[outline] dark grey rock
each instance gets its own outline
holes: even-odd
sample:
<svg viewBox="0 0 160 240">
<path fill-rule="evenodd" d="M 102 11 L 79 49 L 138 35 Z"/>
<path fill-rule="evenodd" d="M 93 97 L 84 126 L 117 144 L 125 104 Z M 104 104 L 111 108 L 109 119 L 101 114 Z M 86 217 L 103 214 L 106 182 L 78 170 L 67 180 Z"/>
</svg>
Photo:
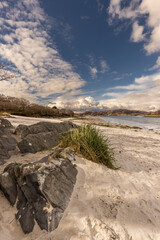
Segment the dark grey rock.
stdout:
<svg viewBox="0 0 160 240">
<path fill-rule="evenodd" d="M 0 175 L 0 188 L 3 192 L 5 196 L 12 206 L 15 204 L 17 196 L 17 186 L 14 170 L 15 164 L 9 164 L 11 165 L 7 165 L 9 166 L 3 170 L 5 171 Z"/>
<path fill-rule="evenodd" d="M 25 132 L 29 131 L 28 130 L 28 126 L 22 124 L 18 125 L 18 126 L 15 130 L 14 134 L 19 135 L 23 138 L 24 136 L 25 138 Z M 28 132 L 26 135 L 27 135 L 30 133 Z"/>
<path fill-rule="evenodd" d="M 2 137 L 1 135 L 0 140 L 0 164 L 3 164 L 5 159 L 8 159 L 10 157 L 9 152 L 10 151 L 15 150 L 17 145 L 17 141 L 9 135 L 8 136 L 4 136 Z"/>
<path fill-rule="evenodd" d="M 11 151 L 15 150 L 17 145 L 17 141 L 12 137 L 10 135 L 6 136 L 6 135 L 2 137 L 1 135 L 0 140 L 0 162 L 3 163 L 5 159 L 11 158 L 10 157 L 9 151 Z"/>
<path fill-rule="evenodd" d="M 0 118 L 0 131 L 1 133 L 8 132 L 12 132 L 12 131 L 14 128 L 12 124 L 6 119 L 2 118 Z"/>
<path fill-rule="evenodd" d="M 2 144 L 4 149 L 8 152 L 9 151 L 15 150 L 15 149 L 17 145 L 17 141 L 12 137 L 8 137 L 10 136 L 6 137 L 1 137 L 0 140 L 1 144 Z"/>
<path fill-rule="evenodd" d="M 30 153 L 35 153 L 43 150 L 50 149 L 58 144 L 62 133 L 64 133 L 70 129 L 74 127 L 74 125 L 70 122 L 65 121 L 67 122 L 56 123 L 44 122 L 40 122 L 36 124 L 29 126 L 27 126 L 21 125 L 16 128 L 15 133 L 20 135 L 22 139 L 18 144 L 19 150 L 23 153 L 32 152 Z"/>
<path fill-rule="evenodd" d="M 0 158 L 4 159 L 5 158 L 9 158 L 9 155 L 7 149 L 5 149 L 1 140 L 1 137 L 0 139 Z"/>
<path fill-rule="evenodd" d="M 43 186 L 43 190 L 45 194 L 51 203 L 53 207 L 58 207 L 64 210 L 68 204 L 68 200 L 70 195 L 71 195 L 72 189 L 73 184 L 75 183 L 75 179 L 73 176 L 77 175 L 77 171 L 74 167 L 73 169 L 73 164 L 68 160 L 67 159 L 61 163 L 60 167 L 58 166 L 57 166 L 52 170 L 49 173 L 46 177 Z M 58 180 L 61 179 L 61 181 Z"/>
<path fill-rule="evenodd" d="M 26 152 L 35 153 L 44 150 L 50 149 L 55 146 L 58 145 L 60 137 L 57 133 L 58 132 L 53 131 L 52 132 L 42 133 L 34 134 L 30 134 L 26 136 L 23 140 L 18 143 L 18 146 L 22 154 L 23 153 L 28 153 Z"/>
<path fill-rule="evenodd" d="M 69 129 L 74 127 L 74 125 L 73 123 L 69 121 L 65 121 L 65 122 L 56 123 L 46 122 L 41 122 L 28 126 L 23 125 L 19 125 L 15 130 L 15 134 L 20 135 L 23 140 L 27 135 L 32 134 L 36 134 L 46 132 L 52 132 L 62 133 L 68 131 Z"/>
<path fill-rule="evenodd" d="M 7 120 L 2 118 L 0 118 L 0 164 L 3 164 L 5 159 L 8 159 L 10 157 L 9 152 L 15 150 L 17 145 L 17 141 L 13 138 L 11 133 L 13 132 L 14 128 L 11 123 Z"/>
<path fill-rule="evenodd" d="M 55 229 L 58 225 L 69 202 L 73 189 L 76 179 L 77 171 L 75 165 L 67 158 L 61 158 L 67 153 L 64 154 L 62 149 L 58 149 L 48 156 L 36 162 L 28 164 L 11 164 L 6 167 L 0 177 L 1 189 L 5 195 L 12 205 L 16 204 L 15 203 L 15 195 L 17 198 L 17 211 L 16 217 L 20 222 L 21 226 L 24 233 L 28 233 L 32 231 L 36 220 L 41 229 L 45 229 L 47 231 L 51 231 Z M 11 195 L 14 188 L 14 196 Z M 11 200 L 12 196 L 14 198 Z M 69 155 L 71 156 L 71 152 Z"/>
<path fill-rule="evenodd" d="M 34 217 L 34 211 L 32 207 L 33 206 L 28 205 L 27 207 L 23 208 L 21 208 L 16 216 L 20 223 L 22 229 L 25 234 L 32 232 L 35 224 Z"/>
</svg>

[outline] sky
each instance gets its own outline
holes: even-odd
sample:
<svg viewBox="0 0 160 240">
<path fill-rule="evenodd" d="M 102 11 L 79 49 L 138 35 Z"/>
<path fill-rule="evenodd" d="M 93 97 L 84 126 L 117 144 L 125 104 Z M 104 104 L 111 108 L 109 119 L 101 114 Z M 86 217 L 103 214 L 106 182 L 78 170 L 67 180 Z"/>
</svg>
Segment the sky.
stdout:
<svg viewBox="0 0 160 240">
<path fill-rule="evenodd" d="M 98 110 L 122 108 L 149 111 L 157 111 L 160 107 L 160 0 L 44 0 L 0 0 L 0 62 L 5 68 L 0 70 L 0 77 L 5 74 L 15 77 L 0 81 L 0 93 L 9 96 L 24 98 L 36 103 L 43 104 L 60 108 L 70 108 L 76 111 Z"/>
</svg>

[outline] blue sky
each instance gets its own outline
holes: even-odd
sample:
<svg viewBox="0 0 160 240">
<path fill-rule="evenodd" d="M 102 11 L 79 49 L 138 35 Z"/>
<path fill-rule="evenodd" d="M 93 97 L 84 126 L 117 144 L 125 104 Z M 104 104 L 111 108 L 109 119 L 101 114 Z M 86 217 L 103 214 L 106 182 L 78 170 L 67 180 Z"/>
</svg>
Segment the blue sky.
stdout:
<svg viewBox="0 0 160 240">
<path fill-rule="evenodd" d="M 160 0 L 109 0 L 33 0 L 9 0 L 0 2 L 0 62 L 7 66 L 7 70 L 1 70 L 0 76 L 7 74 L 14 74 L 14 78 L 4 81 L 0 81 L 0 94 L 18 97 L 22 97 L 34 102 L 53 105 L 64 108 L 71 108 L 75 110 L 83 110 L 117 108 L 123 108 L 145 110 L 155 110 L 160 109 Z"/>
</svg>

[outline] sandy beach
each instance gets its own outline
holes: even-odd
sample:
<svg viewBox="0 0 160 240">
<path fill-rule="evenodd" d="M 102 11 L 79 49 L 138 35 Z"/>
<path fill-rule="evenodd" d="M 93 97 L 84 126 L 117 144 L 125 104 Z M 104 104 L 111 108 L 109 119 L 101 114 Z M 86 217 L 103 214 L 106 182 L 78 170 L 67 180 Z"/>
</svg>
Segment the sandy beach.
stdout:
<svg viewBox="0 0 160 240">
<path fill-rule="evenodd" d="M 0 191 L 0 239 L 3 240 L 94 240 L 160 240 L 160 186 L 159 182 L 160 178 L 160 134 L 148 130 L 138 129 L 128 129 L 104 127 L 98 127 L 103 134 L 104 138 L 108 138 L 111 145 L 114 149 L 116 164 L 119 169 L 115 171 L 103 166 L 84 159 L 79 156 L 76 157 L 76 163 L 78 171 L 77 181 L 69 204 L 57 229 L 50 233 L 40 230 L 37 225 L 31 234 L 25 235 L 22 231 L 18 222 L 16 221 L 14 216 L 16 209 L 10 205 Z M 32 162 L 38 160 L 47 155 L 50 151 L 33 154 L 19 155 L 12 156 L 1 168 L 1 172 L 5 165 L 12 162 Z M 10 118 L 11 123 L 16 126 L 15 118 Z M 26 124 L 23 117 L 20 124 Z"/>
</svg>

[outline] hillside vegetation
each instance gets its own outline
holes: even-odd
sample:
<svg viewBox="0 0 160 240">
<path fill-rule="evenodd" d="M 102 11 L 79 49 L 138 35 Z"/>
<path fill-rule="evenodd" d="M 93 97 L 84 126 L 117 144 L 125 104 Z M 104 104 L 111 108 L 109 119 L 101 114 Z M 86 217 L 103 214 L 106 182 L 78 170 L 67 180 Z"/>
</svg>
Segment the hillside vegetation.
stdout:
<svg viewBox="0 0 160 240">
<path fill-rule="evenodd" d="M 58 109 L 55 107 L 51 108 L 47 106 L 44 106 L 36 104 L 31 103 L 27 100 L 22 98 L 8 97 L 9 96 L 0 95 L 0 115 L 3 115 L 3 113 L 8 114 L 25 116 L 32 117 L 70 117 L 74 116 L 74 114 L 72 110 L 68 109 Z"/>
</svg>

